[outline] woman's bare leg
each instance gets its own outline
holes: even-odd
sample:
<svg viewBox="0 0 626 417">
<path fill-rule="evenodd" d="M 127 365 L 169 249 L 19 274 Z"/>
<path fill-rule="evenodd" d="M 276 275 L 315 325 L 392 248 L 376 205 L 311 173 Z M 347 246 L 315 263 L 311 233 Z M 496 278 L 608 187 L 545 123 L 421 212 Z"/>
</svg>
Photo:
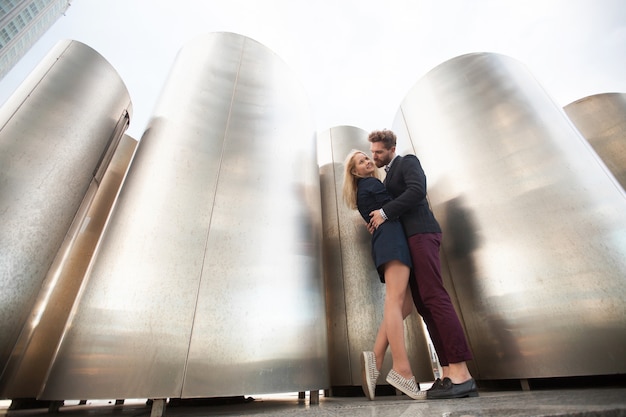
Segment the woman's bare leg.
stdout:
<svg viewBox="0 0 626 417">
<path fill-rule="evenodd" d="M 393 260 L 387 263 L 385 267 L 385 275 L 386 289 L 383 320 L 387 337 L 391 351 L 393 363 L 393 369 L 402 376 L 406 378 L 413 376 L 407 354 L 406 349 L 404 333 L 403 314 L 403 309 L 408 288 L 409 267 L 398 261 Z"/>
<path fill-rule="evenodd" d="M 379 327 L 373 350 L 376 358 L 377 368 L 380 372 L 386 351 L 389 345 L 388 340 L 384 318 Z M 414 308 L 414 303 L 410 292 L 407 287 L 405 298 L 402 308 L 402 316 L 403 320 L 413 312 Z"/>
</svg>

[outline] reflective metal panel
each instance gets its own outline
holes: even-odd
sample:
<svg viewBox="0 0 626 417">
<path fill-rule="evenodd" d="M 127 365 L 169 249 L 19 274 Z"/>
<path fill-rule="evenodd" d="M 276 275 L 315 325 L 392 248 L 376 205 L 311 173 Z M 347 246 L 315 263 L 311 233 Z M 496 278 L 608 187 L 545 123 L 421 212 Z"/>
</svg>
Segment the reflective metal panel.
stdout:
<svg viewBox="0 0 626 417">
<path fill-rule="evenodd" d="M 84 199 L 90 199 L 89 187 L 96 178 L 99 166 L 105 166 L 111 152 L 124 130 L 116 134 L 122 120 L 125 130 L 131 105 L 127 90 L 116 72 L 104 58 L 92 49 L 76 41 L 62 41 L 57 44 L 0 110 L 0 335 L 0 368 L 3 372 L 22 329 L 33 324 L 27 323 L 35 302 L 43 286 L 52 287 L 56 278 L 49 270 Z M 71 298 L 62 300 L 71 303 Z"/>
<path fill-rule="evenodd" d="M 428 175 L 431 204 L 444 230 L 443 250 L 474 354 L 478 379 L 522 378 L 626 373 L 626 197 L 591 148 L 524 66 L 510 58 L 496 54 L 478 53 L 457 57 L 433 69 L 414 86 L 403 101 L 393 126 L 406 144 L 411 142 Z"/>
<path fill-rule="evenodd" d="M 586 97 L 576 101 L 564 107 L 566 113 L 576 127 L 589 142 L 615 177 L 622 187 L 626 189 L 626 93 L 607 93 Z"/>
<path fill-rule="evenodd" d="M 244 36 L 216 32 L 193 40 L 180 51 L 147 129 L 141 141 L 80 301 L 77 305 L 41 398 L 131 398 L 206 397 L 320 389 L 328 387 L 326 330 L 321 259 L 321 217 L 315 133 L 305 95 L 284 64 L 269 50 Z"/>
<path fill-rule="evenodd" d="M 52 265 L 27 323 L 21 332 L 2 379 L 2 398 L 37 398 L 44 382 L 60 341 L 75 298 L 78 294 L 115 201 L 137 145 L 137 141 L 129 136 L 123 135 L 101 180 L 93 181 L 63 244 Z"/>
<path fill-rule="evenodd" d="M 346 207 L 342 200 L 343 166 L 344 159 L 353 148 L 369 153 L 368 133 L 356 127 L 340 126 L 318 133 L 318 140 L 324 238 L 324 270 L 327 292 L 327 306 L 331 379 L 331 386 L 361 386 L 360 354 L 365 350 L 372 350 L 378 329 L 383 317 L 384 299 L 384 285 L 380 281 L 371 256 L 371 238 L 359 213 Z M 415 312 L 405 320 L 407 348 L 413 371 L 418 381 L 432 381 L 434 377 L 426 338 L 420 316 Z M 381 374 L 386 375 L 391 368 L 391 356 L 388 350 Z M 385 383 L 382 377 L 380 383 Z"/>
</svg>

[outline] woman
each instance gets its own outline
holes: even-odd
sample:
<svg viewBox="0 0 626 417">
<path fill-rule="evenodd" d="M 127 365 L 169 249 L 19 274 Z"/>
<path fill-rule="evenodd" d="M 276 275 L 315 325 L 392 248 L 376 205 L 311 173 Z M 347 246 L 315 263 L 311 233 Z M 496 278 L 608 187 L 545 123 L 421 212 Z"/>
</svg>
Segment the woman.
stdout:
<svg viewBox="0 0 626 417">
<path fill-rule="evenodd" d="M 383 320 L 378 331 L 373 352 L 362 352 L 363 391 L 370 400 L 374 399 L 376 383 L 380 368 L 377 364 L 381 364 L 388 344 L 391 349 L 393 367 L 386 378 L 387 382 L 413 399 L 426 399 L 426 391 L 420 391 L 411 369 L 405 345 L 403 320 L 412 311 L 413 305 L 409 287 L 409 275 L 411 266 L 410 255 L 401 223 L 397 221 L 386 221 L 372 232 L 372 256 L 381 281 L 385 283 L 386 289 Z M 378 176 L 378 172 L 372 160 L 364 153 L 354 149 L 347 157 L 344 166 L 343 200 L 350 209 L 358 209 L 365 222 L 369 223 L 369 212 L 380 209 L 383 204 L 392 200 Z"/>
</svg>

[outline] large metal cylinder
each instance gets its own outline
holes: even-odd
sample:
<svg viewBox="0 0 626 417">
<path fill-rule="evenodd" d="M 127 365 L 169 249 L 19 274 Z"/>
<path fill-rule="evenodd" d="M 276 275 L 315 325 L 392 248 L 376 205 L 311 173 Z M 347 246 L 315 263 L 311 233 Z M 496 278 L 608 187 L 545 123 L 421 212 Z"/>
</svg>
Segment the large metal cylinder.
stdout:
<svg viewBox="0 0 626 417">
<path fill-rule="evenodd" d="M 127 89 L 114 69 L 100 54 L 82 43 L 70 40 L 59 42 L 0 109 L 0 369 L 3 375 L 10 356 L 22 354 L 14 350 L 20 333 L 31 331 L 37 324 L 37 315 L 32 313 L 36 300 L 43 295 L 44 287 L 50 288 L 57 282 L 58 276 L 51 268 L 72 238 L 68 233 L 73 222 L 92 194 L 89 190 L 97 186 L 128 123 L 131 103 Z M 74 278 L 81 280 L 83 274 L 75 274 Z M 71 306 L 72 297 L 63 300 Z"/>
<path fill-rule="evenodd" d="M 317 390 L 328 387 L 326 328 L 323 278 L 321 268 L 321 209 L 315 135 L 307 97 L 284 63 L 268 49 L 249 38 L 229 33 L 214 33 L 198 37 L 180 50 L 139 146 L 93 266 L 42 393 L 41 399 L 88 398 L 186 398 Z"/>
<path fill-rule="evenodd" d="M 61 339 L 74 302 L 79 292 L 92 260 L 103 231 L 119 192 L 138 142 L 125 134 L 119 142 L 103 176 L 97 181 L 93 181 L 59 251 L 52 264 L 26 324 L 22 330 L 3 374 L 0 384 L 0 397 L 13 399 L 24 398 L 36 398 L 41 390 Z"/>
<path fill-rule="evenodd" d="M 606 93 L 586 97 L 569 104 L 563 109 L 576 127 L 601 158 L 623 188 L 626 189 L 626 93 Z"/>
<path fill-rule="evenodd" d="M 615 374 L 626 372 L 626 197 L 589 145 L 572 126 L 561 108 L 556 105 L 526 68 L 516 60 L 497 54 L 477 53 L 457 57 L 433 69 L 412 88 L 402 103 L 393 126 L 404 144 L 413 149 L 421 160 L 429 180 L 430 202 L 443 228 L 444 270 L 452 282 L 475 357 L 476 377 L 482 379 L 506 379 Z"/>
<path fill-rule="evenodd" d="M 324 272 L 327 291 L 327 306 L 329 342 L 329 356 L 331 384 L 336 391 L 346 386 L 361 386 L 361 371 L 360 356 L 363 351 L 372 350 L 378 329 L 383 317 L 384 297 L 385 290 L 371 257 L 371 238 L 359 213 L 346 207 L 342 198 L 344 159 L 353 148 L 369 153 L 368 133 L 359 128 L 348 126 L 337 126 L 318 134 L 318 141 L 324 237 Z M 434 379 L 427 341 L 420 317 L 414 312 L 405 320 L 405 333 L 408 352 L 414 374 L 418 381 L 430 381 Z M 391 368 L 391 355 L 388 351 L 381 373 L 385 376 Z M 384 384 L 384 376 L 379 382 Z"/>
</svg>

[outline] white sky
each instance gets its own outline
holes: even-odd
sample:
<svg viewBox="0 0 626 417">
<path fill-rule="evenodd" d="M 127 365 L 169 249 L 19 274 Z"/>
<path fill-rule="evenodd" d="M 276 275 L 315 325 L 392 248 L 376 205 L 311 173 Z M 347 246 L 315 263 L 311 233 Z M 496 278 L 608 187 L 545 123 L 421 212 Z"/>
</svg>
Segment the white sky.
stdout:
<svg viewBox="0 0 626 417">
<path fill-rule="evenodd" d="M 252 38 L 272 50 L 294 71 L 310 98 L 313 117 L 319 131 L 341 125 L 351 125 L 367 130 L 390 127 L 402 101 L 413 85 L 429 71 L 451 58 L 471 52 L 495 52 L 507 55 L 524 63 L 561 107 L 589 95 L 611 92 L 626 92 L 626 0 L 174 0 L 73 0 L 70 8 L 18 64 L 0 82 L 0 104 L 4 102 L 55 44 L 62 39 L 78 40 L 95 49 L 117 70 L 128 88 L 133 104 L 133 117 L 127 133 L 137 139 L 141 137 L 178 51 L 190 40 L 201 34 L 220 31 L 234 32 Z"/>
</svg>

